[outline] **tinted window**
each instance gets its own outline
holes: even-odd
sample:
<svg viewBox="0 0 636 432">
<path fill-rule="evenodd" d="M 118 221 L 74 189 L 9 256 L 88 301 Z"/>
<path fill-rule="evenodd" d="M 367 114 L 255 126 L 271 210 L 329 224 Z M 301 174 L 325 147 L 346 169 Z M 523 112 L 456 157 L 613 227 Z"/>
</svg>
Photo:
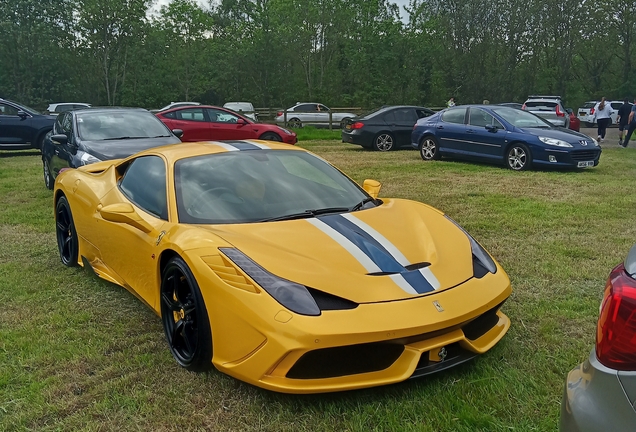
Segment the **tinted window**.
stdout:
<svg viewBox="0 0 636 432">
<path fill-rule="evenodd" d="M 417 120 L 417 116 L 413 108 L 400 108 L 394 110 L 394 114 L 397 122 L 401 123 L 414 124 Z"/>
<path fill-rule="evenodd" d="M 595 106 L 596 102 L 586 102 L 583 106 L 583 108 L 593 108 Z"/>
<path fill-rule="evenodd" d="M 315 104 L 301 104 L 294 108 L 294 111 L 299 112 L 315 112 L 317 111 L 316 106 Z"/>
<path fill-rule="evenodd" d="M 171 112 L 163 114 L 164 117 L 172 119 L 176 119 L 176 112 Z"/>
<path fill-rule="evenodd" d="M 450 123 L 464 124 L 464 122 L 466 111 L 466 107 L 462 107 L 456 108 L 446 110 L 442 115 L 442 121 Z"/>
<path fill-rule="evenodd" d="M 113 140 L 126 138 L 137 139 L 142 138 L 165 137 L 170 136 L 168 129 L 157 117 L 147 111 L 141 110 L 116 109 L 100 111 L 87 110 L 81 111 L 76 113 L 79 136 L 84 140 L 91 141 Z M 62 115 L 68 115 L 68 113 L 63 113 Z"/>
<path fill-rule="evenodd" d="M 62 125 L 61 123 L 64 116 L 63 114 L 59 115 L 58 115 L 55 121 L 53 132 L 53 133 L 57 134 L 64 133 L 63 130 Z"/>
<path fill-rule="evenodd" d="M 211 122 L 226 123 L 237 123 L 239 117 L 226 111 L 217 109 L 207 109 L 208 116 Z"/>
<path fill-rule="evenodd" d="M 622 106 L 622 103 L 616 102 L 612 103 L 611 104 L 612 109 L 617 110 Z"/>
<path fill-rule="evenodd" d="M 392 110 L 387 112 L 382 116 L 382 117 L 385 122 L 388 123 L 395 123 L 396 120 L 394 111 Z"/>
<path fill-rule="evenodd" d="M 181 120 L 196 121 L 202 121 L 200 122 L 206 121 L 203 108 L 189 108 L 176 111 L 176 118 Z"/>
<path fill-rule="evenodd" d="M 67 113 L 59 114 L 63 117 L 62 118 L 60 122 L 61 129 L 61 133 L 66 134 L 70 136 L 70 135 L 72 128 L 72 116 L 70 113 L 66 112 Z"/>
<path fill-rule="evenodd" d="M 6 104 L 0 103 L 0 115 L 6 115 L 17 116 L 18 109 L 17 109 L 12 106 Z"/>
<path fill-rule="evenodd" d="M 543 101 L 530 101 L 525 103 L 526 109 L 554 111 L 556 106 L 559 104 L 555 102 Z"/>
<path fill-rule="evenodd" d="M 318 111 L 323 112 L 328 112 L 329 110 L 329 108 L 321 104 L 318 104 L 317 107 Z"/>
<path fill-rule="evenodd" d="M 128 167 L 119 185 L 122 192 L 129 200 L 147 212 L 162 219 L 167 220 L 166 176 L 166 171 L 164 162 L 159 156 L 145 156 L 134 160 Z"/>
<path fill-rule="evenodd" d="M 416 113 L 418 118 L 419 119 L 423 118 L 428 117 L 434 114 L 435 113 L 431 110 L 427 109 L 416 109 Z"/>
</svg>

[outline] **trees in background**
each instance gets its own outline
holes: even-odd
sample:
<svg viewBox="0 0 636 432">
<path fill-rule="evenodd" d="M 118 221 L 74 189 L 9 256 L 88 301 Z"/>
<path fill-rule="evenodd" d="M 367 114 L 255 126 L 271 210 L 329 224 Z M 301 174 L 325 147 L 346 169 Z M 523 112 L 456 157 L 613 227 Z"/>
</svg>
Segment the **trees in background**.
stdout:
<svg viewBox="0 0 636 432">
<path fill-rule="evenodd" d="M 95 104 L 157 107 L 174 100 L 196 100 L 217 105 L 230 100 L 248 100 L 259 106 L 287 106 L 299 100 L 318 100 L 333 106 L 359 106 L 370 108 L 385 104 L 416 103 L 439 107 L 452 95 L 461 103 L 511 101 L 522 101 L 531 93 L 561 94 L 570 106 L 602 96 L 615 99 L 636 95 L 636 3 L 613 0 L 570 2 L 551 2 L 544 0 L 411 0 L 404 11 L 388 0 L 217 0 L 202 8 L 197 0 L 174 0 L 157 10 L 150 0 L 16 0 L 0 3 L 0 95 L 40 107 L 55 101 L 76 100 Z"/>
</svg>

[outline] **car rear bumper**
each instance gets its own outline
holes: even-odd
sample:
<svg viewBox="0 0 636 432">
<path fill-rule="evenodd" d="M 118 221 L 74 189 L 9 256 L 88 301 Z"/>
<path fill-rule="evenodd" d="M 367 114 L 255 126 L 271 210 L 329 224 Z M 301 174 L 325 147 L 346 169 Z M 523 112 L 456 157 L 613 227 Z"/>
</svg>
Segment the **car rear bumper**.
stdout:
<svg viewBox="0 0 636 432">
<path fill-rule="evenodd" d="M 367 136 L 359 130 L 355 130 L 351 131 L 342 130 L 341 134 L 342 142 L 347 143 L 359 145 L 365 147 L 371 147 L 373 137 Z"/>
<path fill-rule="evenodd" d="M 636 412 L 633 405 L 626 396 L 618 377 L 617 371 L 603 366 L 596 357 L 594 349 L 588 359 L 569 373 L 566 380 L 561 408 L 560 425 L 561 432 L 629 431 L 633 431 L 636 427 Z"/>
</svg>

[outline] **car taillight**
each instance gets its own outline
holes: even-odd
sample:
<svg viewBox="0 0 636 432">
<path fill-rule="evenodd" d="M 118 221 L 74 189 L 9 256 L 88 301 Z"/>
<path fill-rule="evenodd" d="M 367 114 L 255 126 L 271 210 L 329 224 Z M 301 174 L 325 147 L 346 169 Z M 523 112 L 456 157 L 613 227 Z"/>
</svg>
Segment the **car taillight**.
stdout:
<svg viewBox="0 0 636 432">
<path fill-rule="evenodd" d="M 559 106 L 557 104 L 555 109 L 556 111 L 556 115 L 559 117 L 564 117 L 565 115 L 565 113 L 561 111 Z"/>
<path fill-rule="evenodd" d="M 605 366 L 616 370 L 629 371 L 636 371 L 636 281 L 625 270 L 624 264 L 619 264 L 611 273 L 607 282 L 603 300 L 601 304 L 600 314 L 597 326 L 596 353 L 598 360 Z"/>
<path fill-rule="evenodd" d="M 526 110 L 526 105 L 525 102 L 522 106 L 522 110 Z"/>
<path fill-rule="evenodd" d="M 351 125 L 351 129 L 361 129 L 364 125 L 364 123 L 360 122 L 356 122 Z"/>
<path fill-rule="evenodd" d="M 593 109 L 592 107 L 590 110 L 590 115 L 593 115 L 595 111 L 594 107 Z"/>
<path fill-rule="evenodd" d="M 282 111 L 278 111 L 277 113 L 277 117 L 279 117 L 283 115 L 283 112 Z"/>
</svg>

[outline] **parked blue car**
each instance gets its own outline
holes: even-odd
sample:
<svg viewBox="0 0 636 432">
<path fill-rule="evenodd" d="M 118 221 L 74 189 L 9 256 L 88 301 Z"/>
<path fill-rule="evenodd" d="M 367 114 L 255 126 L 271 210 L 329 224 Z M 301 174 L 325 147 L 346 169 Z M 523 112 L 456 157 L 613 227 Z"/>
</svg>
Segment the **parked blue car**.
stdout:
<svg viewBox="0 0 636 432">
<path fill-rule="evenodd" d="M 567 129 L 555 127 L 543 119 L 529 112 L 504 106 L 490 105 L 467 105 L 445 109 L 432 116 L 418 120 L 411 135 L 411 145 L 420 151 L 421 157 L 425 160 L 436 160 L 444 156 L 505 164 L 510 169 L 519 171 L 528 169 L 533 166 L 551 166 L 565 168 L 584 168 L 598 165 L 601 152 L 598 142 L 589 136 Z"/>
</svg>

